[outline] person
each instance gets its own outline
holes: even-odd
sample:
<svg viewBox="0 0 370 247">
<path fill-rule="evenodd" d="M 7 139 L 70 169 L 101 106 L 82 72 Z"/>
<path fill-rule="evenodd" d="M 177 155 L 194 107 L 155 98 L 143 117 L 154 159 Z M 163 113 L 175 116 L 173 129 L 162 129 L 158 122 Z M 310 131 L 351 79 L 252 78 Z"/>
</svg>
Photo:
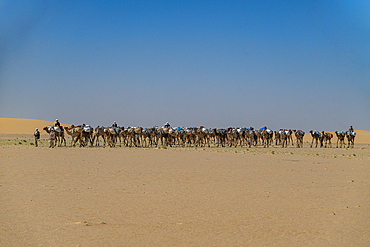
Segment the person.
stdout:
<svg viewBox="0 0 370 247">
<path fill-rule="evenodd" d="M 40 138 L 40 131 L 39 133 L 38 128 L 36 128 L 34 133 L 35 141 L 35 147 L 38 147 L 38 141 Z"/>
<path fill-rule="evenodd" d="M 117 128 L 118 126 L 115 120 L 112 125 L 112 127 L 113 127 Z"/>
<path fill-rule="evenodd" d="M 50 147 L 54 148 L 55 133 L 54 128 L 51 128 L 50 132 L 49 141 L 49 149 Z"/>
<path fill-rule="evenodd" d="M 54 124 L 55 127 L 59 127 L 60 129 L 61 125 L 60 127 L 60 122 L 58 120 L 57 118 Z"/>
<path fill-rule="evenodd" d="M 167 121 L 166 124 L 163 126 L 166 128 L 170 128 L 170 125 Z"/>
<path fill-rule="evenodd" d="M 350 133 L 354 132 L 354 130 L 352 126 L 350 126 L 349 131 Z"/>
</svg>

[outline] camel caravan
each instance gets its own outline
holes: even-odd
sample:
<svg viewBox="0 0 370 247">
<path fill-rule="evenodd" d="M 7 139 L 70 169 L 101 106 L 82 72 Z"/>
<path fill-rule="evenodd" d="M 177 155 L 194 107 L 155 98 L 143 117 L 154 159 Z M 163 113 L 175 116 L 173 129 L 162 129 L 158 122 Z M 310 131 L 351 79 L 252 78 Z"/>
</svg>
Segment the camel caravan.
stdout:
<svg viewBox="0 0 370 247">
<path fill-rule="evenodd" d="M 171 127 L 168 122 L 163 126 L 155 126 L 150 128 L 136 127 L 119 127 L 115 121 L 110 127 L 98 126 L 95 128 L 84 124 L 76 126 L 62 127 L 57 119 L 54 125 L 43 128 L 48 134 L 52 129 L 56 134 L 56 142 L 58 146 L 66 145 L 65 133 L 72 138 L 70 146 L 75 146 L 78 141 L 80 147 L 93 146 L 104 146 L 114 147 L 118 146 L 135 147 L 159 147 L 163 146 L 176 147 L 209 147 L 213 146 L 218 147 L 269 147 L 273 145 L 282 147 L 295 146 L 298 148 L 303 148 L 303 139 L 306 133 L 302 130 L 282 129 L 277 131 L 273 131 L 265 126 L 257 130 L 252 127 L 246 128 L 229 128 L 223 129 L 199 127 Z M 333 134 L 323 131 L 310 130 L 312 139 L 310 147 L 317 146 L 328 148 L 332 148 L 332 142 Z M 347 148 L 354 147 L 354 141 L 356 134 L 352 127 L 347 131 L 335 132 L 337 139 L 337 147 L 345 148 L 345 139 L 347 139 Z"/>
</svg>

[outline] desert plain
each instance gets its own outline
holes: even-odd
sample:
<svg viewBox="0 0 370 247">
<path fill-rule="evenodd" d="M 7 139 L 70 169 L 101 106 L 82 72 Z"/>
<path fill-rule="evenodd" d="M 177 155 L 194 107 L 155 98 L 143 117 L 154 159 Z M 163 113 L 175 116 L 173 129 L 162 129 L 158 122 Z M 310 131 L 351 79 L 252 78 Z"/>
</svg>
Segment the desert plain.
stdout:
<svg viewBox="0 0 370 247">
<path fill-rule="evenodd" d="M 304 148 L 274 146 L 267 148 L 226 148 L 206 147 L 173 148 L 83 147 L 69 147 L 70 137 L 66 146 L 49 149 L 42 128 L 52 122 L 21 119 L 0 119 L 0 221 L 0 246 L 248 246 L 370 246 L 370 131 L 357 131 L 354 148 L 336 148 L 336 137 L 333 137 L 333 148 L 309 148 L 310 137 L 306 134 Z M 32 145 L 35 126 L 43 133 L 40 148 Z"/>
</svg>

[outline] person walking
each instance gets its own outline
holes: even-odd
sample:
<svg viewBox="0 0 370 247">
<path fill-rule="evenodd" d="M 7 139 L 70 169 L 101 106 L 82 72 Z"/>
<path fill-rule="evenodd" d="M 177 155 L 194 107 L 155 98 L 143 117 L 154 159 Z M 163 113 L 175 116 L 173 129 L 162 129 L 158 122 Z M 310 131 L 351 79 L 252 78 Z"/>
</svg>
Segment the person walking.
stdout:
<svg viewBox="0 0 370 247">
<path fill-rule="evenodd" d="M 52 127 L 50 131 L 49 142 L 49 148 L 54 148 L 55 134 L 55 132 L 53 128 Z"/>
<path fill-rule="evenodd" d="M 38 128 L 36 128 L 34 133 L 35 141 L 35 147 L 38 147 L 38 141 L 40 138 L 40 131 L 39 133 Z"/>
</svg>

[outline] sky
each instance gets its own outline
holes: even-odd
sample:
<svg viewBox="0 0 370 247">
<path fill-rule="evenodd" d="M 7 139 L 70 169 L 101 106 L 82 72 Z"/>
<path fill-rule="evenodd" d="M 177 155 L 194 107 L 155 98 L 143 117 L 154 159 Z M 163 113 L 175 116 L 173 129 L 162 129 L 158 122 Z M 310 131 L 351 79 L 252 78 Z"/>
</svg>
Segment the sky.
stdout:
<svg viewBox="0 0 370 247">
<path fill-rule="evenodd" d="M 53 121 L 58 118 L 60 122 L 70 124 L 111 125 L 114 120 L 121 126 L 159 126 L 168 121 L 172 126 L 239 127 L 258 127 L 266 126 L 274 130 L 282 128 L 309 130 L 347 130 L 351 124 L 356 129 L 370 130 L 370 1 L 356 1 L 220 1 L 216 0 L 192 1 L 86 1 L 0 0 L 0 118 L 26 118 Z"/>
</svg>

